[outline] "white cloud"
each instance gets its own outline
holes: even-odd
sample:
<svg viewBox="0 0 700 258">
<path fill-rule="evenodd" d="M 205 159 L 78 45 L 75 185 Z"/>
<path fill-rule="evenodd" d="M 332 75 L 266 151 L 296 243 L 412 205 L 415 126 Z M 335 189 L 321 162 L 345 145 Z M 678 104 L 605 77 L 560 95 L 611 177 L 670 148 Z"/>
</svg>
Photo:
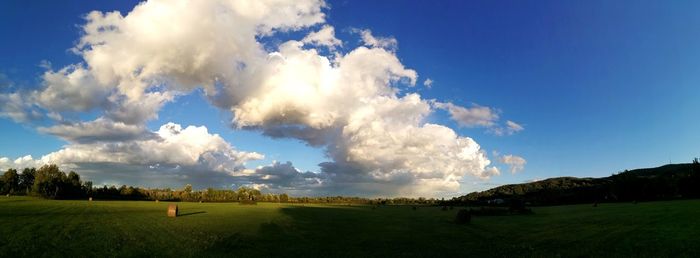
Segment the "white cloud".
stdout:
<svg viewBox="0 0 700 258">
<path fill-rule="evenodd" d="M 434 82 L 432 79 L 428 78 L 423 82 L 423 85 L 428 88 L 431 88 Z"/>
<path fill-rule="evenodd" d="M 438 108 L 447 110 L 453 120 L 463 127 L 491 127 L 495 125 L 499 118 L 499 112 L 492 108 L 483 106 L 475 105 L 471 108 L 467 108 L 449 103 L 435 102 L 435 106 Z"/>
<path fill-rule="evenodd" d="M 0 94 L 0 116 L 9 118 L 17 122 L 27 122 L 39 118 L 41 115 L 34 110 L 31 103 L 26 101 L 26 98 L 22 94 L 18 92 L 13 92 L 15 93 Z"/>
<path fill-rule="evenodd" d="M 110 90 L 108 86 L 104 86 L 97 83 L 90 72 L 80 65 L 70 65 L 58 71 L 54 71 L 50 70 L 45 72 L 42 77 L 44 85 L 44 88 L 40 91 L 33 92 L 33 96 L 41 107 L 54 111 L 87 111 L 101 105 L 106 102 L 106 98 Z"/>
<path fill-rule="evenodd" d="M 243 169 L 246 161 L 262 159 L 263 155 L 253 152 L 244 152 L 236 150 L 227 142 L 217 134 L 209 134 L 206 127 L 189 126 L 183 129 L 179 124 L 167 123 L 157 131 L 153 132 L 153 137 L 145 137 L 128 141 L 75 143 L 66 146 L 62 149 L 42 157 L 43 163 L 66 164 L 97 163 L 117 163 L 146 165 L 161 164 L 193 166 L 197 165 L 206 167 L 214 171 L 230 173 Z"/>
<path fill-rule="evenodd" d="M 146 130 L 144 126 L 140 125 L 132 125 L 121 122 L 115 122 L 103 117 L 101 117 L 93 121 L 57 125 L 49 127 L 39 127 L 37 131 L 44 133 L 51 134 L 73 143 L 86 143 L 98 141 L 129 141 L 134 139 L 154 136 Z"/>
<path fill-rule="evenodd" d="M 5 171 L 10 168 L 16 169 L 20 171 L 25 168 L 39 167 L 42 163 L 40 161 L 36 160 L 30 155 L 25 155 L 27 156 L 20 157 L 14 160 L 7 157 L 0 157 L 0 171 L 4 172 Z"/>
<path fill-rule="evenodd" d="M 312 32 L 307 35 L 302 41 L 303 43 L 308 44 L 312 44 L 322 46 L 326 46 L 333 49 L 337 46 L 342 46 L 342 41 L 341 41 L 335 37 L 335 31 L 333 27 L 329 25 L 325 25 L 318 31 Z"/>
<path fill-rule="evenodd" d="M 519 124 L 509 120 L 507 120 L 505 126 L 496 126 L 489 128 L 488 132 L 498 136 L 511 135 L 512 135 L 519 132 L 524 130 L 524 127 Z"/>
<path fill-rule="evenodd" d="M 469 128 L 478 127 L 482 127 L 487 128 L 486 132 L 499 136 L 512 135 L 525 129 L 523 126 L 510 120 L 507 120 L 504 125 L 499 124 L 500 114 L 500 110 L 474 104 L 472 107 L 468 108 L 456 105 L 450 102 L 444 103 L 437 101 L 432 101 L 432 103 L 436 108 L 445 110 L 450 114 L 450 118 L 460 126 Z"/>
<path fill-rule="evenodd" d="M 105 116 L 115 121 L 131 124 L 142 124 L 150 120 L 158 118 L 158 112 L 163 105 L 173 100 L 176 94 L 168 91 L 162 92 L 149 92 L 142 95 L 137 99 L 135 100 L 114 95 L 110 97 L 110 106 L 105 112 Z"/>
<path fill-rule="evenodd" d="M 161 83 L 173 89 L 187 90 L 202 85 L 210 91 L 217 80 L 235 79 L 238 75 L 237 64 L 249 65 L 265 58 L 265 52 L 256 40 L 257 36 L 270 34 L 278 30 L 294 30 L 323 22 L 325 17 L 321 10 L 325 5 L 322 1 L 308 0 L 289 2 L 275 0 L 263 1 L 180 1 L 176 3 L 163 0 L 153 0 L 137 5 L 128 15 L 123 16 L 118 12 L 103 13 L 94 11 L 87 16 L 88 23 L 84 26 L 84 34 L 75 50 L 83 56 L 100 84 L 116 83 L 120 91 L 131 99 L 138 99 L 149 86 Z"/>
<path fill-rule="evenodd" d="M 293 41 L 280 45 L 280 51 L 270 54 L 269 64 L 255 68 L 256 72 L 250 81 L 257 84 L 247 85 L 257 90 L 246 96 L 241 96 L 234 92 L 229 98 L 244 98 L 231 108 L 235 115 L 235 124 L 240 127 L 253 126 L 270 126 L 282 124 L 302 124 L 317 129 L 331 126 L 336 122 L 364 105 L 363 100 L 395 94 L 396 90 L 389 84 L 405 80 L 410 85 L 414 85 L 417 77 L 416 72 L 405 68 L 393 54 L 383 49 L 369 49 L 362 46 L 335 60 L 334 64 L 326 58 L 321 56 L 314 50 L 303 50 L 298 42 Z"/>
<path fill-rule="evenodd" d="M 507 121 L 506 122 L 506 126 L 509 132 L 514 133 L 520 132 L 520 131 L 524 130 L 524 127 L 519 124 L 509 120 Z"/>
<path fill-rule="evenodd" d="M 395 38 L 391 37 L 378 37 L 373 35 L 371 30 L 367 29 L 353 29 L 352 32 L 359 33 L 364 44 L 367 46 L 375 48 L 382 48 L 390 50 L 394 50 L 398 47 L 398 42 Z"/>
<path fill-rule="evenodd" d="M 509 169 L 512 174 L 514 174 L 523 170 L 527 162 L 525 159 L 519 156 L 508 154 L 510 155 L 506 155 L 498 156 L 498 161 L 509 166 Z"/>
</svg>

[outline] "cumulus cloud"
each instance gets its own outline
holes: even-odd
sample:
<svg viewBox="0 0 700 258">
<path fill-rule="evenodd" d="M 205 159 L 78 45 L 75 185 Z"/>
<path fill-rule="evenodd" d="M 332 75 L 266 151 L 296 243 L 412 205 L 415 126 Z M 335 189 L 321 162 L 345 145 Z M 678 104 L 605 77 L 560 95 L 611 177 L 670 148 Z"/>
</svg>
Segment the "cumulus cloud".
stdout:
<svg viewBox="0 0 700 258">
<path fill-rule="evenodd" d="M 341 41 L 335 37 L 335 28 L 329 25 L 325 25 L 318 31 L 312 32 L 307 35 L 302 41 L 303 43 L 308 44 L 312 44 L 322 46 L 326 46 L 333 49 L 337 46 L 342 46 L 342 41 Z"/>
<path fill-rule="evenodd" d="M 38 167 L 43 164 L 40 160 L 36 160 L 30 155 L 26 155 L 13 160 L 7 157 L 0 157 L 0 171 L 5 171 L 10 168 L 12 168 L 20 170 L 26 168 Z"/>
<path fill-rule="evenodd" d="M 487 178 L 499 173 L 476 141 L 442 125 L 426 122 L 428 116 L 437 109 L 444 109 L 462 126 L 495 128 L 499 117 L 498 110 L 480 106 L 466 107 L 422 99 L 420 95 L 409 91 L 419 81 L 417 72 L 404 66 L 396 54 L 397 40 L 390 37 L 377 37 L 369 30 L 353 30 L 363 41 L 363 46 L 340 52 L 336 47 L 344 44 L 335 37 L 334 28 L 325 23 L 324 2 L 315 0 L 288 1 L 179 1 L 151 0 L 140 4 L 128 13 L 95 11 L 87 14 L 82 36 L 73 50 L 84 61 L 55 71 L 50 68 L 44 73 L 42 88 L 33 92 L 4 94 L 1 115 L 24 121 L 39 108 L 61 124 L 38 128 L 42 132 L 57 136 L 69 142 L 64 148 L 40 158 L 40 162 L 68 164 L 98 176 L 101 170 L 122 181 L 133 182 L 138 169 L 148 168 L 142 176 L 161 183 L 204 177 L 233 184 L 244 183 L 274 188 L 311 189 L 333 193 L 413 196 L 457 192 L 463 177 Z M 200 87 L 210 103 L 233 114 L 232 126 L 236 129 L 255 130 L 272 137 L 293 138 L 323 149 L 330 160 L 321 164 L 318 173 L 298 171 L 290 162 L 272 164 L 254 169 L 245 168 L 246 161 L 264 158 L 262 154 L 239 151 L 216 134 L 210 134 L 205 127 L 187 126 L 169 123 L 152 132 L 145 129 L 145 122 L 156 119 L 162 106 Z M 263 38 L 275 36 L 275 32 L 306 29 L 320 25 L 320 29 L 309 33 L 301 40 L 291 40 L 270 46 Z M 84 112 L 97 109 L 104 113 L 95 121 L 66 123 L 62 118 L 63 112 Z M 508 120 L 507 127 L 516 132 L 523 128 Z M 313 46 L 325 46 L 330 52 L 327 56 Z M 429 88 L 433 80 L 426 79 L 423 84 Z M 159 172 L 164 176 L 158 180 L 154 179 Z"/>
<path fill-rule="evenodd" d="M 519 156 L 509 154 L 507 155 L 497 156 L 499 162 L 505 164 L 509 166 L 509 171 L 513 174 L 514 174 L 523 170 L 527 162 L 525 159 Z"/>
<path fill-rule="evenodd" d="M 71 142 L 60 150 L 45 155 L 39 159 L 35 159 L 30 156 L 21 157 L 13 161 L 6 157 L 0 158 L 0 169 L 11 168 L 38 167 L 45 164 L 58 164 L 65 169 L 88 172 L 86 179 L 102 184 L 111 182 L 128 183 L 136 185 L 147 185 L 151 182 L 171 182 L 185 183 L 189 181 L 201 183 L 213 183 L 217 181 L 198 177 L 227 178 L 239 175 L 244 172 L 246 162 L 263 159 L 264 155 L 254 152 L 239 151 L 217 134 L 210 134 L 205 126 L 188 126 L 184 128 L 180 124 L 170 123 L 164 124 L 156 131 L 152 132 L 122 124 L 110 125 L 101 118 L 92 122 L 79 124 L 72 126 L 56 126 L 44 130 L 64 137 Z M 118 140 L 110 138 L 112 134 L 122 132 L 129 136 Z M 151 177 L 163 173 L 163 178 L 155 180 Z M 95 130 L 94 135 L 86 135 L 86 131 Z M 229 184 L 237 181 L 228 179 Z M 109 136 L 99 137 L 100 133 Z M 218 183 L 209 185 L 221 185 Z"/>
<path fill-rule="evenodd" d="M 34 92 L 32 97 L 36 98 L 37 103 L 44 108 L 54 111 L 87 111 L 98 106 L 106 102 L 106 97 L 109 92 L 109 88 L 96 82 L 90 71 L 79 65 L 70 65 L 57 71 L 49 70 L 44 73 L 42 78 L 45 87 L 40 91 Z"/>
<path fill-rule="evenodd" d="M 158 131 L 152 132 L 154 137 L 145 137 L 129 141 L 75 143 L 66 146 L 62 149 L 42 157 L 42 161 L 46 163 L 67 164 L 94 163 L 119 163 L 144 165 L 163 164 L 195 166 L 196 165 L 204 166 L 214 171 L 230 173 L 243 169 L 246 161 L 262 159 L 263 155 L 253 152 L 244 152 L 236 150 L 227 142 L 217 134 L 209 134 L 206 127 L 189 126 L 185 128 L 173 123 L 166 123 Z"/>
</svg>

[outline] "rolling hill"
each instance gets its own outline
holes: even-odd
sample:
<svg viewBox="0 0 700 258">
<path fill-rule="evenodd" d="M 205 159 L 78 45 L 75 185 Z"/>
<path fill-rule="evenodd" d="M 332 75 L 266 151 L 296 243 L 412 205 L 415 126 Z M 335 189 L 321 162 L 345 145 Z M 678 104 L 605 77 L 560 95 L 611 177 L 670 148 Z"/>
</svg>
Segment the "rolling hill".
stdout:
<svg viewBox="0 0 700 258">
<path fill-rule="evenodd" d="M 658 167 L 629 170 L 606 177 L 600 178 L 587 178 L 565 177 L 552 178 L 528 183 L 504 185 L 485 191 L 472 193 L 451 199 L 453 203 L 468 204 L 489 204 L 505 202 L 509 200 L 517 200 L 524 201 L 533 205 L 549 205 L 600 202 L 633 201 L 661 200 L 700 197 L 700 164 L 696 159 L 693 163 L 671 164 Z"/>
</svg>

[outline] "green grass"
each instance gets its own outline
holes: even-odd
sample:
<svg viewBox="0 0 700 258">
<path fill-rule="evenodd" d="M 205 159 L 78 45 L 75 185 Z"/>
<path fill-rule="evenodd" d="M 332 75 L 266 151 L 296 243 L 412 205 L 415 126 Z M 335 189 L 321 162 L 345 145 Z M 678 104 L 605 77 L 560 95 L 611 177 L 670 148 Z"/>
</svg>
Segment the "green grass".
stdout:
<svg viewBox="0 0 700 258">
<path fill-rule="evenodd" d="M 475 217 L 469 225 L 456 225 L 452 221 L 458 209 L 443 211 L 438 207 L 421 207 L 414 212 L 409 206 L 390 206 L 373 209 L 369 206 L 319 205 L 296 205 L 260 203 L 254 207 L 232 203 L 178 203 L 182 216 L 173 219 L 166 216 L 167 202 L 102 201 L 53 201 L 22 197 L 0 197 L 0 256 L 77 256 L 223 256 L 246 257 L 251 256 L 404 257 L 579 257 L 583 256 L 610 257 L 696 257 L 700 256 L 700 200 L 640 203 L 601 204 L 597 209 L 589 205 L 578 205 L 534 208 L 535 215 Z"/>
</svg>

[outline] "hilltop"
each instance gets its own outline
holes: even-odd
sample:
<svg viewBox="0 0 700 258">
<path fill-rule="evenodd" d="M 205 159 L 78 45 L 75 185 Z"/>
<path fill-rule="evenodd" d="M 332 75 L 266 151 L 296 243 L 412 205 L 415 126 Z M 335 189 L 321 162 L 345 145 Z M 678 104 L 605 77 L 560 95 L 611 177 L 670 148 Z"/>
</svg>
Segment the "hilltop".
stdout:
<svg viewBox="0 0 700 258">
<path fill-rule="evenodd" d="M 457 203 L 478 204 L 499 203 L 511 200 L 519 200 L 527 202 L 533 205 L 549 205 L 600 202 L 633 201 L 641 201 L 675 199 L 700 197 L 700 164 L 696 158 L 693 163 L 671 164 L 653 168 L 647 168 L 628 170 L 607 177 L 595 178 L 560 177 L 547 179 L 528 183 L 504 185 L 481 192 L 475 192 L 462 196 L 453 198 L 452 202 Z"/>
</svg>

